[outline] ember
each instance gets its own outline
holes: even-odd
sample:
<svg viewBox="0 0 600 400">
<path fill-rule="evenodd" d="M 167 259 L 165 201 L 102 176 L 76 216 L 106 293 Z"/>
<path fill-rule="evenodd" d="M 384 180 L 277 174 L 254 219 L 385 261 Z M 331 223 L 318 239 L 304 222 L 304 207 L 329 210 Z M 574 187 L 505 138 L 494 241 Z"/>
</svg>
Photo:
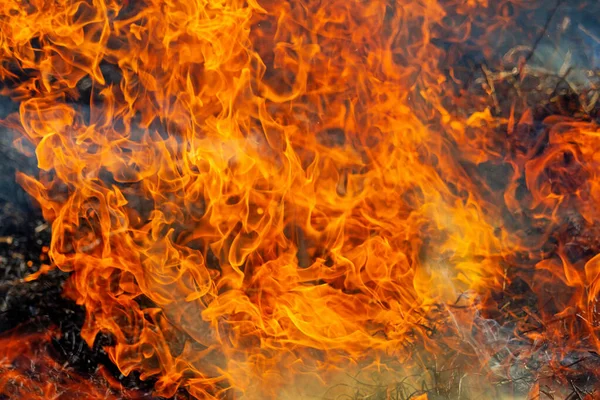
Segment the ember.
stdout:
<svg viewBox="0 0 600 400">
<path fill-rule="evenodd" d="M 600 212 L 599 124 L 600 5 L 593 2 L 510 0 L 351 1 L 289 0 L 7 0 L 0 4 L 0 95 L 4 96 L 4 136 L 21 162 L 8 164 L 20 186 L 38 203 L 43 219 L 29 229 L 2 229 L 0 246 L 20 260 L 18 277 L 8 271 L 0 289 L 7 293 L 0 359 L 0 394 L 9 398 L 148 398 L 245 398 L 254 399 L 353 398 L 360 399 L 599 398 L 600 388 Z M 40 289 L 39 282 L 51 282 L 53 307 L 13 300 Z M 84 369 L 72 354 L 88 354 L 91 363 Z M 28 200 L 0 197 L 3 203 L 17 207 Z M 34 240 L 37 245 L 19 253 L 23 240 Z M 36 311 L 25 314 L 13 311 L 25 305 Z"/>
</svg>

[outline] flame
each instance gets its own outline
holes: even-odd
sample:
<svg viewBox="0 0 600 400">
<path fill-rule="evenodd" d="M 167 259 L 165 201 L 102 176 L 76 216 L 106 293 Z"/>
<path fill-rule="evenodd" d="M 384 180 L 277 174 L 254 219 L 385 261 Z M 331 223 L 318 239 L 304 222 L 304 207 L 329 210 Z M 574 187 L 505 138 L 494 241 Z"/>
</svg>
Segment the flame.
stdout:
<svg viewBox="0 0 600 400">
<path fill-rule="evenodd" d="M 0 345 L 3 350 L 0 362 L 0 395 L 7 398 L 21 398 L 45 400 L 50 399 L 66 399 L 91 398 L 111 400 L 115 399 L 139 399 L 144 398 L 143 394 L 123 387 L 103 369 L 99 369 L 89 376 L 82 376 L 65 368 L 66 363 L 62 364 L 53 358 L 51 342 L 59 336 L 57 327 L 52 327 L 41 333 L 25 333 L 19 330 L 3 333 L 0 339 Z"/>
<path fill-rule="evenodd" d="M 510 113 L 498 114 L 489 102 L 493 87 L 483 94 L 470 94 L 461 88 L 465 72 L 445 69 L 461 58 L 459 46 L 475 32 L 483 32 L 477 43 L 489 54 L 499 36 L 504 47 L 514 44 L 506 29 L 516 29 L 512 13 L 527 13 L 534 7 L 527 1 L 396 1 L 146 0 L 126 1 L 106 0 L 4 1 L 0 6 L 1 78 L 8 83 L 1 93 L 20 103 L 19 110 L 4 123 L 20 134 L 19 147 L 34 145 L 40 176 L 18 175 L 19 182 L 39 203 L 53 231 L 49 254 L 55 267 L 71 272 L 67 294 L 86 308 L 87 318 L 82 334 L 90 346 L 99 332 L 111 335 L 115 344 L 106 350 L 124 375 L 138 370 L 143 378 L 156 378 L 156 394 L 171 397 L 180 386 L 197 398 L 225 397 L 276 398 L 293 386 L 326 387 L 338 374 L 370 368 L 385 369 L 389 360 L 410 360 L 419 347 L 441 352 L 428 327 L 434 313 L 466 338 L 474 320 L 473 308 L 492 307 L 491 293 L 508 284 L 507 260 L 542 247 L 563 210 L 576 209 L 588 225 L 599 222 L 594 200 L 600 195 L 596 169 L 597 125 L 549 118 L 549 145 L 540 152 L 531 135 L 532 111 L 514 103 Z M 566 242 L 553 257 L 543 257 L 531 268 L 530 287 L 558 280 L 572 291 L 543 316 L 545 322 L 563 314 L 590 338 L 586 348 L 598 350 L 597 303 L 600 270 L 597 256 L 577 266 L 570 261 Z M 476 169 L 481 165 L 505 167 L 506 190 L 499 190 Z M 528 237 L 506 218 L 525 213 L 544 232 Z M 461 314 L 450 307 L 467 292 L 469 312 Z M 495 15 L 484 31 L 475 14 Z M 544 332 L 557 341 L 565 330 Z M 567 174 L 581 176 L 565 187 Z M 460 347 L 449 338 L 444 345 Z M 497 131 L 509 132 L 499 141 Z"/>
</svg>

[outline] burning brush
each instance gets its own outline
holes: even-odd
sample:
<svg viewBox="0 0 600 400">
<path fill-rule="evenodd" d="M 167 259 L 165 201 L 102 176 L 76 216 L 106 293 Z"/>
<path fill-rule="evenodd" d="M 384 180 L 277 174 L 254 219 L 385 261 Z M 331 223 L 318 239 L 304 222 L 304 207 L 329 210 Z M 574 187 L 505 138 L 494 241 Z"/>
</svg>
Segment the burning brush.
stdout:
<svg viewBox="0 0 600 400">
<path fill-rule="evenodd" d="M 22 210 L 2 213 L 3 219 L 23 212 L 22 222 L 6 225 L 1 232 L 5 271 L 0 364 L 0 398 L 390 399 L 600 399 L 599 310 L 600 272 L 599 99 L 600 7 L 595 1 L 563 2 L 520 0 L 343 1 L 299 0 L 7 0 L 0 4 L 0 75 L 4 108 L 2 147 L 9 177 L 1 204 Z M 28 198 L 15 197 L 17 183 L 36 203 L 38 211 L 28 208 Z M 31 225 L 39 211 L 43 220 Z"/>
</svg>

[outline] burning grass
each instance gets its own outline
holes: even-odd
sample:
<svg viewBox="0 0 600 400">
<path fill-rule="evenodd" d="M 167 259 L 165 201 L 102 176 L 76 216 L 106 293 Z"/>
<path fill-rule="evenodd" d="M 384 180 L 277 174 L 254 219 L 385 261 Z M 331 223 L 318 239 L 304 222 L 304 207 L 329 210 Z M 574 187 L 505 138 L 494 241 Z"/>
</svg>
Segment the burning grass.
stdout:
<svg viewBox="0 0 600 400">
<path fill-rule="evenodd" d="M 594 398 L 598 375 L 598 220 L 598 63 L 600 44 L 587 15 L 600 15 L 596 3 L 571 4 L 523 1 L 433 1 L 425 3 L 404 1 L 135 1 L 60 1 L 6 2 L 0 6 L 2 94 L 19 105 L 2 123 L 14 133 L 18 150 L 37 159 L 39 171 L 18 172 L 18 182 L 37 201 L 52 232 L 45 272 L 58 268 L 68 276 L 64 294 L 82 307 L 86 315 L 79 334 L 91 349 L 99 343 L 119 372 L 152 382 L 155 395 L 170 397 L 182 390 L 194 398 L 300 398 L 323 394 L 327 398 Z"/>
</svg>

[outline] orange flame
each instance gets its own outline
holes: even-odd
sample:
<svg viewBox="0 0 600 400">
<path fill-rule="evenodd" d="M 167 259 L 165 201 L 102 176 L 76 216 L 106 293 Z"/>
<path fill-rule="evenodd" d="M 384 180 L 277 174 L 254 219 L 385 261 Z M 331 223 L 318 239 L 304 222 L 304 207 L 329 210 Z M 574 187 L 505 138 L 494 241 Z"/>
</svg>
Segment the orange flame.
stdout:
<svg viewBox="0 0 600 400">
<path fill-rule="evenodd" d="M 531 123 L 525 108 L 515 104 L 503 119 L 488 107 L 492 86 L 482 95 L 460 93 L 461 71 L 444 69 L 461 54 L 444 50 L 437 42 L 462 43 L 482 26 L 471 14 L 486 13 L 497 15 L 478 43 L 488 52 L 492 41 L 514 24 L 511 13 L 533 7 L 527 1 L 391 1 L 151 0 L 127 1 L 106 0 L 4 1 L 0 7 L 1 78 L 11 83 L 1 92 L 20 102 L 19 113 L 5 123 L 23 135 L 19 144 L 34 143 L 41 176 L 18 175 L 21 185 L 40 203 L 46 219 L 52 222 L 51 260 L 60 269 L 72 272 L 68 294 L 87 309 L 84 337 L 90 345 L 100 331 L 112 335 L 116 344 L 107 351 L 125 375 L 135 370 L 157 379 L 156 394 L 170 397 L 181 385 L 198 398 L 245 395 L 275 399 L 288 386 L 309 378 L 325 386 L 337 372 L 384 366 L 387 359 L 409 359 L 416 345 L 434 349 L 428 326 L 430 314 L 441 313 L 467 335 L 474 313 L 450 313 L 439 304 L 453 303 L 466 292 L 481 300 L 506 283 L 506 259 L 536 247 L 513 235 L 505 221 L 506 213 L 519 214 L 525 206 L 536 218 L 550 217 L 571 200 L 588 206 L 579 209 L 588 223 L 598 222 L 594 202 L 599 192 L 595 177 L 595 125 L 551 120 L 550 145 L 539 158 L 520 137 Z M 576 300 L 559 299 L 585 313 L 587 331 L 597 340 L 598 259 L 593 258 L 580 269 L 565 257 L 540 260 L 535 273 L 546 271 L 574 290 Z M 499 191 L 478 177 L 472 166 L 496 163 L 508 166 L 506 191 Z M 560 174 L 576 173 L 588 162 L 585 195 L 580 186 L 560 187 Z M 507 156 L 493 133 L 502 130 L 515 137 L 513 153 Z M 524 200 L 518 196 L 523 178 L 530 195 Z M 575 162 L 561 167 L 564 156 Z"/>
<path fill-rule="evenodd" d="M 66 399 L 91 398 L 108 400 L 115 399 L 139 399 L 144 398 L 143 394 L 122 387 L 101 368 L 90 376 L 82 376 L 66 369 L 64 364 L 60 364 L 53 358 L 50 343 L 52 339 L 57 337 L 56 328 L 51 328 L 42 333 L 25 333 L 17 331 L 5 333 L 0 338 L 0 345 L 2 349 L 2 358 L 0 358 L 0 396 L 7 398 L 21 398 L 45 400 L 50 399 Z"/>
</svg>

